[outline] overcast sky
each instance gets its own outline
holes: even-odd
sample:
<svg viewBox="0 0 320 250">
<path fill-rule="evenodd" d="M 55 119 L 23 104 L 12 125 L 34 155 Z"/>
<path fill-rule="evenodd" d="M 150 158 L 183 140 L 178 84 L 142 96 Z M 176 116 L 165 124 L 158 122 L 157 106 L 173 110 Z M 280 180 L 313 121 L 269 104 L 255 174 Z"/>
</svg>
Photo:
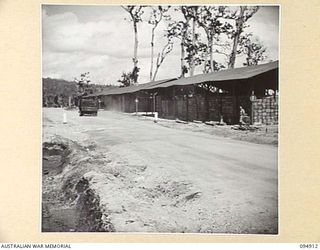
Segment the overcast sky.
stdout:
<svg viewBox="0 0 320 250">
<path fill-rule="evenodd" d="M 123 71 L 131 71 L 133 67 L 132 61 L 134 37 L 132 23 L 125 19 L 129 16 L 120 6 L 102 5 L 42 5 L 42 64 L 43 77 L 48 77 L 69 80 L 79 77 L 81 73 L 89 72 L 93 83 L 118 85 L 117 81 L 120 77 Z M 245 32 L 251 32 L 261 40 L 267 48 L 267 62 L 271 60 L 278 60 L 279 20 L 279 7 L 262 6 L 256 14 L 249 21 L 250 26 Z M 138 25 L 139 39 L 138 55 L 140 71 L 139 76 L 139 83 L 149 82 L 151 26 L 145 22 Z M 179 43 L 176 42 L 173 50 L 165 60 L 158 73 L 157 80 L 180 76 L 180 56 Z M 158 25 L 155 43 L 155 49 L 158 53 L 166 42 L 162 34 L 167 24 Z M 237 58 L 236 67 L 242 67 L 243 58 Z M 196 68 L 195 74 L 202 72 L 202 65 Z M 149 18 L 146 13 L 144 19 Z M 223 61 L 224 57 L 218 59 Z"/>
</svg>

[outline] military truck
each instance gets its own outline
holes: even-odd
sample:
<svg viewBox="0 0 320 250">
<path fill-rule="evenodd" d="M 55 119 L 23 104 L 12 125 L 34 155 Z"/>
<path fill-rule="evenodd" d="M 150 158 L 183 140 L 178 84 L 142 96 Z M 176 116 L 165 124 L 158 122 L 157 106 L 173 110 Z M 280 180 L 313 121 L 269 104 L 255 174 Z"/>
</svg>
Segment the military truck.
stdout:
<svg viewBox="0 0 320 250">
<path fill-rule="evenodd" d="M 79 101 L 79 115 L 81 116 L 86 115 L 90 115 L 97 116 L 98 111 L 99 107 L 99 104 L 96 98 L 90 97 L 81 97 Z"/>
</svg>

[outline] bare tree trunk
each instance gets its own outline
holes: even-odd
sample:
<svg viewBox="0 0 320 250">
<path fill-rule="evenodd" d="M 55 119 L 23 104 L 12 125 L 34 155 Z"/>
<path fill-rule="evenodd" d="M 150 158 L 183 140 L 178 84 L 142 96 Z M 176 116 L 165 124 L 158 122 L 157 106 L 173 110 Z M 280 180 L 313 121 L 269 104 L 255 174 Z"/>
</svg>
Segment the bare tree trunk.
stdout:
<svg viewBox="0 0 320 250">
<path fill-rule="evenodd" d="M 207 72 L 207 68 L 206 65 L 207 67 L 208 57 L 208 52 L 205 52 L 204 57 L 204 64 L 203 73 L 209 73 Z"/>
<path fill-rule="evenodd" d="M 151 81 L 155 81 L 157 73 L 158 73 L 158 68 L 159 70 L 160 65 L 157 63 L 155 71 L 153 75 L 153 79 L 152 77 Z M 159 59 L 160 57 L 160 53 L 158 56 L 158 60 L 157 61 L 161 60 Z"/>
<path fill-rule="evenodd" d="M 185 7 L 181 6 L 180 8 L 185 18 L 185 23 L 184 21 L 181 33 L 181 77 L 184 77 L 185 75 L 185 67 L 184 62 L 185 56 L 185 52 L 184 48 L 185 44 L 185 39 L 187 38 L 188 30 L 188 26 L 190 19 L 190 18 L 187 14 Z"/>
<path fill-rule="evenodd" d="M 192 53 L 192 56 L 190 64 L 190 76 L 193 76 L 194 72 L 195 64 L 194 60 L 195 52 L 195 29 L 196 21 L 195 17 L 193 17 L 192 32 L 192 45 L 193 49 L 191 53 Z"/>
<path fill-rule="evenodd" d="M 151 59 L 150 74 L 150 81 L 154 81 L 153 76 L 153 69 L 154 53 L 154 36 L 155 28 L 152 28 L 151 44 Z"/>
<path fill-rule="evenodd" d="M 134 35 L 135 39 L 134 44 L 134 55 L 133 59 L 134 67 L 134 71 L 137 68 L 138 62 L 137 54 L 138 50 L 138 38 L 137 23 L 135 22 L 133 22 L 134 30 Z M 137 82 L 135 79 L 135 83 Z"/>
<path fill-rule="evenodd" d="M 248 54 L 246 59 L 247 63 L 247 66 L 250 66 L 250 61 L 251 55 L 250 51 L 251 53 L 250 48 L 248 48 Z"/>
<path fill-rule="evenodd" d="M 181 77 L 184 77 L 185 73 L 184 64 L 185 51 L 184 50 L 184 39 L 182 36 L 181 45 L 180 43 L 181 47 L 181 60 L 180 58 L 181 62 Z"/>
<path fill-rule="evenodd" d="M 234 68 L 237 51 L 237 49 L 241 32 L 241 30 L 243 27 L 243 17 L 245 9 L 245 8 L 246 7 L 240 6 L 240 11 L 239 16 L 236 20 L 236 30 L 234 39 L 233 44 L 232 53 L 231 51 L 229 62 L 228 64 L 228 68 Z"/>
<path fill-rule="evenodd" d="M 236 56 L 237 50 L 237 48 L 239 37 L 237 34 L 234 39 L 232 51 L 230 55 L 229 64 L 228 63 L 228 68 L 234 68 Z"/>
<path fill-rule="evenodd" d="M 165 46 L 163 48 L 161 53 L 158 53 L 157 59 L 156 62 L 155 71 L 153 75 L 152 81 L 155 81 L 158 71 L 160 67 L 165 59 L 166 56 L 172 51 L 173 47 L 173 43 L 169 40 Z"/>
<path fill-rule="evenodd" d="M 156 67 L 155 72 L 151 81 L 155 81 L 156 77 L 156 76 L 158 72 L 159 67 Z"/>
<path fill-rule="evenodd" d="M 213 41 L 211 37 L 209 40 L 209 44 L 210 58 L 210 71 L 212 72 L 214 71 L 213 64 Z"/>
</svg>

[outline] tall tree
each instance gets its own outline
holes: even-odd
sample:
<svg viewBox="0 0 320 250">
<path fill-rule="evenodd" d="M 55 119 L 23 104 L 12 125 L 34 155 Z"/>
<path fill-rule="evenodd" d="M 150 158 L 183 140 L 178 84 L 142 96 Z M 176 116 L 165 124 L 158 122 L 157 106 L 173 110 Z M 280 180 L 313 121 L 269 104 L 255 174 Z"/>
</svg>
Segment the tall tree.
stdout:
<svg viewBox="0 0 320 250">
<path fill-rule="evenodd" d="M 171 37 L 180 40 L 180 68 L 181 72 L 180 77 L 184 77 L 187 72 L 188 72 L 187 68 L 184 63 L 185 55 L 185 43 L 187 35 L 187 25 L 189 25 L 185 22 L 180 20 L 181 21 L 172 21 L 168 26 L 167 32 L 167 36 L 168 38 Z"/>
<path fill-rule="evenodd" d="M 185 75 L 188 71 L 188 69 L 185 64 L 186 47 L 188 44 L 188 36 L 189 28 L 190 24 L 189 23 L 192 17 L 189 13 L 188 6 L 179 6 L 174 9 L 174 10 L 183 14 L 184 19 L 182 20 L 175 21 L 171 22 L 168 26 L 168 30 L 167 31 L 168 37 L 174 37 L 179 39 L 180 41 L 180 65 L 181 73 L 180 77 L 184 77 Z"/>
<path fill-rule="evenodd" d="M 187 48 L 188 59 L 190 74 L 190 76 L 193 76 L 195 67 L 195 57 L 197 53 L 197 48 L 196 43 L 198 39 L 199 36 L 200 35 L 196 34 L 196 26 L 198 11 L 199 7 L 197 6 L 181 6 L 180 8 L 185 20 L 184 19 L 186 29 L 184 35 L 184 42 Z M 192 21 L 191 26 L 191 31 L 189 34 L 191 36 L 188 40 L 188 33 L 189 22 Z"/>
<path fill-rule="evenodd" d="M 219 7 L 213 6 L 201 6 L 199 9 L 197 21 L 199 26 L 203 29 L 206 35 L 207 40 L 207 44 L 202 48 L 203 59 L 204 63 L 204 73 L 216 71 L 218 63 L 213 59 L 213 54 L 216 53 L 227 55 L 224 51 L 229 48 L 230 44 L 227 42 L 221 42 L 220 36 L 224 33 L 227 37 L 232 30 L 232 25 L 229 23 L 224 21 L 225 11 L 226 7 L 220 6 Z M 219 49 L 215 48 L 219 46 Z"/>
<path fill-rule="evenodd" d="M 85 72 L 80 75 L 80 80 L 76 78 L 74 78 L 74 80 L 77 84 L 78 90 L 78 94 L 81 95 L 85 95 L 89 93 L 90 87 L 89 85 L 91 81 L 90 78 L 90 72 Z"/>
<path fill-rule="evenodd" d="M 180 77 L 184 77 L 189 70 L 191 76 L 193 74 L 196 63 L 195 55 L 198 53 L 197 50 L 198 46 L 197 45 L 199 35 L 196 31 L 196 18 L 198 6 L 180 6 L 176 8 L 175 7 L 175 11 L 179 11 L 182 15 L 183 19 L 173 21 L 169 24 L 168 29 L 168 35 L 176 38 L 180 40 L 180 63 L 181 73 Z M 185 61 L 187 62 L 189 67 L 186 66 Z"/>
<path fill-rule="evenodd" d="M 246 57 L 246 61 L 243 66 L 248 66 L 257 65 L 262 61 L 263 61 L 267 58 L 266 51 L 267 49 L 257 36 L 253 36 L 251 32 L 250 34 L 241 37 L 239 42 L 240 48 L 239 53 L 243 53 Z"/>
<path fill-rule="evenodd" d="M 241 6 L 235 11 L 230 11 L 228 16 L 226 17 L 235 21 L 235 28 L 231 37 L 233 39 L 233 43 L 229 61 L 228 66 L 230 68 L 234 68 L 237 53 L 240 37 L 243 32 L 245 27 L 249 27 L 246 24 L 246 22 L 259 10 L 259 6 Z"/>
<path fill-rule="evenodd" d="M 150 81 L 154 79 L 155 77 L 153 76 L 154 56 L 154 47 L 155 31 L 158 26 L 159 23 L 164 19 L 169 19 L 169 15 L 166 14 L 167 12 L 170 8 L 170 6 L 151 6 L 151 13 L 150 18 L 148 22 L 151 26 L 152 24 L 151 37 L 151 55 L 150 74 Z M 166 50 L 165 48 L 169 45 L 165 45 L 164 49 L 162 50 Z M 157 63 L 156 67 L 156 71 L 158 70 Z M 160 53 L 163 55 L 166 55 L 162 53 Z M 159 68 L 161 64 L 162 63 L 160 63 Z"/>
<path fill-rule="evenodd" d="M 132 83 L 131 73 L 123 72 L 121 76 L 122 79 L 119 79 L 118 82 L 120 82 L 122 85 L 119 87 L 126 87 L 131 85 Z"/>
<path fill-rule="evenodd" d="M 153 75 L 152 81 L 155 81 L 156 77 L 157 74 L 159 69 L 165 58 L 173 49 L 173 44 L 172 39 L 168 38 L 168 40 L 166 44 L 163 48 L 160 54 L 159 52 L 157 58 L 156 62 L 156 66 L 155 71 Z"/>
<path fill-rule="evenodd" d="M 122 7 L 125 11 L 129 13 L 130 17 L 130 22 L 131 20 L 133 24 L 134 36 L 134 51 L 133 62 L 134 66 L 132 72 L 132 74 L 136 74 L 134 77 L 134 83 L 137 83 L 139 69 L 138 66 L 138 23 L 142 22 L 142 18 L 141 17 L 144 12 L 143 9 L 146 6 L 130 5 L 125 5 L 127 6 L 122 6 Z"/>
</svg>

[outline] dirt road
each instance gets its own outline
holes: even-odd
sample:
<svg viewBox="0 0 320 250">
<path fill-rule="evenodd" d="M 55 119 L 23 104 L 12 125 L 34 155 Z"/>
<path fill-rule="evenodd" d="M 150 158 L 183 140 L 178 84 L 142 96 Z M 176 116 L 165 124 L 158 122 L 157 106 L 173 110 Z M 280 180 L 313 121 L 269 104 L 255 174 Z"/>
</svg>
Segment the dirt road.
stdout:
<svg viewBox="0 0 320 250">
<path fill-rule="evenodd" d="M 80 156 L 88 163 L 81 165 L 81 172 L 99 198 L 103 213 L 116 232 L 155 232 L 252 233 L 276 234 L 278 230 L 278 218 L 277 147 L 238 141 L 196 132 L 179 130 L 160 126 L 152 121 L 139 118 L 132 115 L 101 111 L 97 117 L 79 117 L 77 112 L 50 108 L 43 111 L 43 141 L 48 142 L 57 137 L 83 145 L 87 145 L 88 153 Z M 79 154 L 74 154 L 69 164 L 74 167 L 66 167 L 56 182 L 66 180 L 76 168 L 79 171 Z M 67 113 L 68 123 L 62 124 L 63 111 Z"/>
</svg>

